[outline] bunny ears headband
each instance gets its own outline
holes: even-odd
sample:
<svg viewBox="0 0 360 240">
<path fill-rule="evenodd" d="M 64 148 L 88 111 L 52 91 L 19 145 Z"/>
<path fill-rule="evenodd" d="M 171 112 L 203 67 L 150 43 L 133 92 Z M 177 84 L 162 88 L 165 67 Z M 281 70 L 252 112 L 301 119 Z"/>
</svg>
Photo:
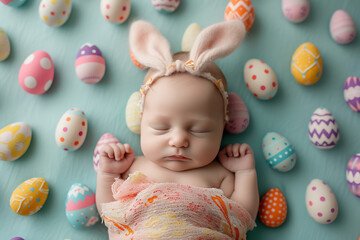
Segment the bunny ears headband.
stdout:
<svg viewBox="0 0 360 240">
<path fill-rule="evenodd" d="M 130 48 L 136 60 L 144 66 L 152 68 L 156 70 L 154 74 L 147 80 L 145 84 L 141 86 L 140 112 L 142 113 L 145 96 L 150 87 L 155 81 L 161 77 L 170 75 L 177 72 L 184 72 L 210 80 L 217 88 L 223 97 L 225 114 L 227 122 L 227 113 L 228 95 L 221 80 L 215 78 L 208 72 L 203 71 L 207 64 L 219 58 L 223 58 L 233 52 L 239 45 L 244 38 L 246 33 L 244 24 L 238 20 L 230 20 L 209 26 L 199 33 L 190 51 L 188 61 L 183 61 L 179 60 L 173 61 L 172 54 L 170 50 L 170 46 L 166 38 L 151 24 L 144 21 L 138 21 L 132 24 L 129 38 L 130 44 Z"/>
</svg>

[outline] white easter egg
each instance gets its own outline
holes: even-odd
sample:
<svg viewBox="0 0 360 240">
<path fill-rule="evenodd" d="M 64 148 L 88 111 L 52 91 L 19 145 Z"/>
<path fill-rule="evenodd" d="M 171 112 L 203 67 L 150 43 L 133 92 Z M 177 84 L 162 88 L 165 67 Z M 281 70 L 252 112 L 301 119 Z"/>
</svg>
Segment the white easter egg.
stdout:
<svg viewBox="0 0 360 240">
<path fill-rule="evenodd" d="M 70 15 L 72 8 L 72 1 L 70 0 L 42 0 L 40 3 L 38 11 L 39 11 L 39 15 L 42 20 L 49 26 L 60 26 L 64 24 L 68 19 Z"/>
<path fill-rule="evenodd" d="M 185 31 L 182 40 L 182 46 L 181 48 L 183 52 L 188 52 L 190 51 L 197 36 L 202 30 L 202 27 L 197 23 L 193 23 L 189 25 Z"/>
<path fill-rule="evenodd" d="M 128 17 L 130 13 L 131 3 L 130 5 L 130 0 L 101 0 L 100 2 L 100 6 L 101 12 L 103 16 L 107 21 L 115 23 L 122 23 L 127 20 Z"/>
<path fill-rule="evenodd" d="M 353 41 L 356 36 L 356 27 L 354 22 L 350 15 L 345 11 L 343 10 L 338 10 L 334 12 L 330 21 L 330 32 L 333 39 L 337 42 L 341 44 L 347 44 Z"/>
<path fill-rule="evenodd" d="M 4 60 L 9 56 L 10 52 L 10 43 L 7 35 L 5 31 L 1 28 L 0 29 L 0 62 Z"/>
<path fill-rule="evenodd" d="M 227 109 L 228 111 L 227 116 L 228 114 L 228 120 L 225 126 L 225 130 L 230 133 L 233 134 L 238 134 L 246 130 L 249 124 L 249 113 L 245 103 L 236 93 L 230 92 L 228 95 L 228 101 L 229 101 Z"/>
<path fill-rule="evenodd" d="M 308 185 L 306 191 L 306 195 L 305 199 L 306 203 L 306 207 L 309 214 L 316 222 L 323 224 L 328 224 L 334 222 L 338 214 L 338 204 L 335 196 L 333 192 L 329 186 L 323 181 L 319 179 L 313 179 Z"/>
<path fill-rule="evenodd" d="M 136 134 L 140 134 L 140 125 L 141 121 L 140 108 L 139 103 L 141 96 L 140 92 L 136 91 L 129 98 L 126 107 L 126 112 L 125 114 L 127 127 L 134 133 Z"/>
<path fill-rule="evenodd" d="M 309 14 L 310 10 L 310 0 L 282 0 L 282 10 L 285 17 L 290 21 L 295 23 L 299 23 L 305 20 Z"/>
<path fill-rule="evenodd" d="M 246 85 L 250 92 L 256 97 L 262 100 L 268 100 L 273 98 L 277 92 L 278 88 L 278 81 L 276 76 L 274 72 L 269 65 L 262 61 L 257 59 L 251 59 L 246 62 L 244 69 L 244 77 Z"/>
<path fill-rule="evenodd" d="M 99 151 L 102 146 L 106 144 L 110 144 L 114 143 L 115 144 L 119 143 L 119 141 L 113 135 L 109 133 L 106 133 L 102 135 L 98 141 L 95 147 L 93 155 L 93 165 L 96 172 L 98 171 L 99 167 L 99 162 L 100 158 Z"/>
<path fill-rule="evenodd" d="M 87 120 L 83 111 L 77 108 L 72 108 L 65 112 L 62 116 L 58 122 L 55 134 L 55 138 L 57 145 L 66 151 L 72 151 L 76 150 L 81 147 L 85 140 L 87 133 L 87 126 L 88 128 Z"/>
</svg>

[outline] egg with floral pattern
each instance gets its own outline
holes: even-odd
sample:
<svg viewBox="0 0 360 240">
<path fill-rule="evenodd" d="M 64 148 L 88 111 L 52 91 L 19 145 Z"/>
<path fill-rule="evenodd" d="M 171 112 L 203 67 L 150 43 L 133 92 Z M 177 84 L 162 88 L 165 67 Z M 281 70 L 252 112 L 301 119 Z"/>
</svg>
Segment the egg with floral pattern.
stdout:
<svg viewBox="0 0 360 240">
<path fill-rule="evenodd" d="M 101 13 L 106 20 L 113 23 L 122 23 L 127 20 L 128 17 L 130 13 L 131 4 L 130 0 L 100 0 L 100 5 Z"/>
<path fill-rule="evenodd" d="M 259 216 L 261 221 L 265 226 L 272 227 L 278 227 L 282 225 L 285 221 L 287 216 L 287 204 L 286 199 L 282 192 L 277 188 L 273 188 L 269 190 L 262 196 L 260 203 L 259 210 Z"/>
<path fill-rule="evenodd" d="M 39 10 L 38 8 L 39 15 L 43 22 L 49 26 L 60 26 L 64 24 L 68 19 L 70 15 L 72 8 L 72 0 L 42 0 L 39 5 Z"/>
</svg>

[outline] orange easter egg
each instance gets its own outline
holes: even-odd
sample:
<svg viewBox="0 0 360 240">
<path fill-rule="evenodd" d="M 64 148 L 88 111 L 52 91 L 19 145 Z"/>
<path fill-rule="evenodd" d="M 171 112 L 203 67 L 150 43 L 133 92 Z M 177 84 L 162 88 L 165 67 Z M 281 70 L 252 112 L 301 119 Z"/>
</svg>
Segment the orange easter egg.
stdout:
<svg viewBox="0 0 360 240">
<path fill-rule="evenodd" d="M 225 20 L 237 19 L 241 20 L 244 24 L 247 31 L 249 31 L 251 28 L 255 19 L 255 15 L 254 8 L 250 0 L 230 0 L 226 7 L 224 17 Z"/>
<path fill-rule="evenodd" d="M 269 227 L 278 227 L 283 224 L 286 218 L 287 214 L 287 205 L 286 200 L 284 196 L 280 190 L 276 188 L 273 188 L 268 191 L 263 196 L 260 203 L 259 211 L 259 215 L 261 222 L 265 225 Z"/>
</svg>

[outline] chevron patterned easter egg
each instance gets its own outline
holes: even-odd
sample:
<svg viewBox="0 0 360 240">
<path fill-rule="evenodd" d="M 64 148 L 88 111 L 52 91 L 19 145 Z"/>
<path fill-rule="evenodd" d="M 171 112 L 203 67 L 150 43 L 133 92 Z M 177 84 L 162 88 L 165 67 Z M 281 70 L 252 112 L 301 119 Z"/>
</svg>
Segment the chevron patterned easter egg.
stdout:
<svg viewBox="0 0 360 240">
<path fill-rule="evenodd" d="M 99 166 L 99 162 L 100 158 L 99 151 L 102 146 L 106 144 L 110 144 L 114 143 L 115 144 L 119 143 L 119 142 L 113 135 L 109 133 L 106 133 L 102 135 L 98 141 L 94 150 L 93 157 L 93 165 L 96 172 L 98 171 Z"/>
<path fill-rule="evenodd" d="M 339 140 L 340 135 L 337 123 L 332 115 L 327 109 L 323 108 L 317 108 L 311 117 L 309 124 L 309 136 L 312 143 L 317 147 L 321 149 L 329 149 L 335 147 Z"/>
<path fill-rule="evenodd" d="M 31 128 L 27 123 L 22 122 L 13 123 L 8 125 L 0 130 L 0 160 L 7 161 L 13 161 L 21 157 L 27 150 L 30 144 L 31 140 L 32 133 Z"/>
<path fill-rule="evenodd" d="M 141 123 L 140 108 L 139 103 L 141 96 L 140 92 L 136 91 L 129 97 L 126 107 L 126 123 L 129 130 L 136 134 L 140 134 L 140 121 Z"/>
<path fill-rule="evenodd" d="M 13 192 L 10 199 L 10 206 L 14 212 L 20 215 L 31 215 L 37 212 L 41 209 L 45 202 L 47 198 L 49 190 L 48 184 L 45 179 L 37 177 L 38 178 L 32 178 L 20 184 Z"/>
<path fill-rule="evenodd" d="M 321 55 L 319 51 L 314 44 L 308 42 L 299 46 L 296 50 L 292 57 L 291 66 L 291 72 L 297 82 L 303 85 L 311 85 L 316 83 L 320 78 L 322 74 L 323 68 L 323 64 Z"/>
<path fill-rule="evenodd" d="M 273 188 L 271 189 L 265 193 L 261 199 L 259 209 L 259 215 L 261 222 L 265 225 L 269 227 L 278 227 L 282 225 L 285 221 L 287 216 L 287 203 L 285 198 L 282 192 L 277 188 Z"/>
<path fill-rule="evenodd" d="M 255 15 L 254 8 L 250 0 L 230 0 L 227 5 L 225 10 L 224 19 L 226 20 L 237 19 L 241 20 L 244 24 L 247 32 L 250 30 L 253 24 L 255 19 Z"/>
<path fill-rule="evenodd" d="M 297 23 L 301 22 L 305 20 L 309 14 L 310 10 L 310 0 L 282 0 L 282 10 L 284 15 L 288 20 L 292 22 Z"/>
<path fill-rule="evenodd" d="M 99 221 L 99 217 L 96 206 L 96 200 L 95 194 L 90 188 L 83 184 L 79 183 L 74 183 L 70 188 L 68 192 L 65 204 L 66 206 L 65 213 L 66 211 L 66 216 L 70 224 L 75 228 L 90 227 L 94 225 Z"/>
<path fill-rule="evenodd" d="M 228 118 L 229 118 L 224 129 L 228 132 L 232 134 L 237 134 L 242 132 L 246 130 L 249 124 L 249 113 L 245 103 L 244 102 L 236 93 L 230 92 L 228 96 L 229 103 L 228 106 Z"/>
<path fill-rule="evenodd" d="M 268 132 L 263 139 L 263 151 L 265 158 L 267 162 L 272 168 L 281 172 L 286 172 L 291 170 L 295 166 L 296 162 L 296 155 L 292 145 L 286 138 L 277 133 L 273 132 Z"/>
<path fill-rule="evenodd" d="M 344 96 L 345 100 L 351 109 L 356 112 L 360 112 L 360 79 L 359 77 L 351 76 L 346 79 L 344 86 Z"/>
<path fill-rule="evenodd" d="M 360 153 L 359 153 L 355 155 L 351 157 L 351 158 L 348 162 L 347 166 L 346 175 L 347 182 L 350 190 L 356 197 L 360 198 Z"/>
</svg>

